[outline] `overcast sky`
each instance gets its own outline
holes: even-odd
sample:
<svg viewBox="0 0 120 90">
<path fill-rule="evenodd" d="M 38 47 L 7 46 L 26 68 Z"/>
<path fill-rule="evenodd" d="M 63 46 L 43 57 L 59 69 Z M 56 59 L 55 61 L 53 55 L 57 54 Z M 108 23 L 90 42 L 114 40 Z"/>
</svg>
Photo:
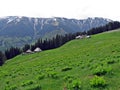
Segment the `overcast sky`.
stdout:
<svg viewBox="0 0 120 90">
<path fill-rule="evenodd" d="M 81 19 L 89 17 L 101 17 L 108 18 L 114 20 L 119 20 L 120 22 L 120 4 L 120 0 L 0 0 L 0 17 L 7 16 L 21 16 L 38 17 L 61 17 L 74 18 Z"/>
</svg>

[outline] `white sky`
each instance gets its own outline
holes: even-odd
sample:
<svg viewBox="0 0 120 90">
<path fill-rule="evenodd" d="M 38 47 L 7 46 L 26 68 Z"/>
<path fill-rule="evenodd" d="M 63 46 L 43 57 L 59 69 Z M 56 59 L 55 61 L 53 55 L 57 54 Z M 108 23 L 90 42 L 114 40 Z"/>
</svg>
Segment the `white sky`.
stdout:
<svg viewBox="0 0 120 90">
<path fill-rule="evenodd" d="M 89 17 L 101 17 L 108 18 L 114 20 L 119 20 L 120 22 L 120 4 L 120 0 L 0 0 L 0 17 L 7 16 L 21 16 L 38 17 L 61 17 L 74 18 L 81 19 Z"/>
</svg>

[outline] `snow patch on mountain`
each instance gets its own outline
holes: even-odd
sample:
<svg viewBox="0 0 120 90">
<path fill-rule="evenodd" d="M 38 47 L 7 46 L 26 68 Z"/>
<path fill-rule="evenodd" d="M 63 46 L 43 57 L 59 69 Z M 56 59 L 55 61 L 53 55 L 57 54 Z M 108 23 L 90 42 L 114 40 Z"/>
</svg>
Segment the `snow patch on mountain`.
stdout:
<svg viewBox="0 0 120 90">
<path fill-rule="evenodd" d="M 38 25 L 38 19 L 36 17 L 34 20 L 34 24 L 37 25 Z"/>
<path fill-rule="evenodd" d="M 43 28 L 44 24 L 44 20 L 42 18 L 41 23 L 41 31 Z"/>
</svg>

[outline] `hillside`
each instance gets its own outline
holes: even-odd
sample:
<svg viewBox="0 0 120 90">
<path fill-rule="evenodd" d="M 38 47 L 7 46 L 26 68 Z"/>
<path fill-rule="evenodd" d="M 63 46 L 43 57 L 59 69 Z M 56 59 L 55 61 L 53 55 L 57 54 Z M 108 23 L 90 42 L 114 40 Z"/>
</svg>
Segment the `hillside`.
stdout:
<svg viewBox="0 0 120 90">
<path fill-rule="evenodd" d="M 102 26 L 107 24 L 112 21 L 107 19 L 101 18 L 90 18 L 81 20 L 73 19 L 69 19 L 60 17 L 48 18 L 37 18 L 25 17 L 11 16 L 7 16 L 9 17 L 0 18 L 0 50 L 11 47 L 12 46 L 16 47 L 14 46 L 20 47 L 24 45 L 25 44 L 27 44 L 35 42 L 36 39 L 41 38 L 51 38 L 57 35 L 58 34 L 63 35 L 65 34 L 79 32 L 86 31 L 94 27 L 97 27 Z"/>
<path fill-rule="evenodd" d="M 70 90 L 75 90 L 72 88 L 82 88 L 77 90 L 119 90 L 120 88 L 120 68 L 120 37 L 120 28 L 119 30 L 111 32 L 107 32 L 95 35 L 94 35 L 89 39 L 75 40 L 71 41 L 59 48 L 51 50 L 49 50 L 38 53 L 26 55 L 20 55 L 7 62 L 1 67 L 0 68 L 0 89 L 3 90 L 69 90 L 66 88 L 70 88 Z"/>
</svg>

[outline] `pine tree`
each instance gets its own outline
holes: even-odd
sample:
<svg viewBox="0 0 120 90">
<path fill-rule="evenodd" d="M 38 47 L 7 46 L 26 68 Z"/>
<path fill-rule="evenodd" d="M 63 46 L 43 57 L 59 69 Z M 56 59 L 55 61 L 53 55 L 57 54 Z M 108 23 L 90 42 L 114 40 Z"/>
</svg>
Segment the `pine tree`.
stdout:
<svg viewBox="0 0 120 90">
<path fill-rule="evenodd" d="M 23 49 L 23 52 L 26 52 L 29 48 L 30 50 L 30 46 L 31 45 L 27 44 L 23 47 L 22 51 Z"/>
<path fill-rule="evenodd" d="M 0 65 L 1 67 L 4 63 L 6 59 L 6 57 L 0 50 Z"/>
</svg>

